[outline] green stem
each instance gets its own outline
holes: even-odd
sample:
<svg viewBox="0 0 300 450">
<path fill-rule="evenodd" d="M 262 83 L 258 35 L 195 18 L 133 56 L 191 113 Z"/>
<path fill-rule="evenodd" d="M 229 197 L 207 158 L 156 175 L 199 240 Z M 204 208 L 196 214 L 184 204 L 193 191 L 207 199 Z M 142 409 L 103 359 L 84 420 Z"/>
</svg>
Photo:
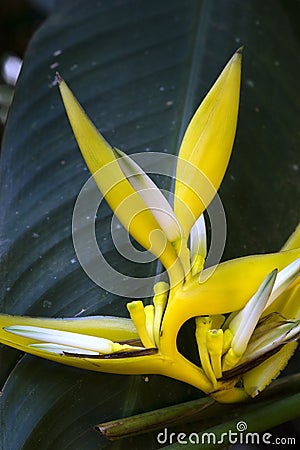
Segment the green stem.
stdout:
<svg viewBox="0 0 300 450">
<path fill-rule="evenodd" d="M 196 400 L 168 407 L 142 414 L 130 417 L 112 421 L 96 425 L 95 429 L 111 440 L 115 440 L 121 438 L 148 432 L 158 430 L 163 426 L 167 425 L 171 426 L 183 420 L 186 420 L 203 411 L 217 402 L 208 397 L 204 397 Z"/>
<path fill-rule="evenodd" d="M 96 425 L 95 429 L 100 432 L 109 439 L 113 440 L 141 434 L 152 431 L 161 430 L 165 427 L 181 426 L 180 431 L 184 431 L 184 424 L 193 422 L 196 429 L 203 431 L 221 433 L 229 430 L 236 431 L 236 423 L 241 420 L 247 423 L 248 431 L 259 432 L 293 419 L 299 416 L 300 388 L 300 373 L 278 379 L 256 399 L 250 400 L 246 403 L 227 405 L 220 404 L 208 397 L 137 415 Z M 186 443 L 185 448 L 191 448 Z M 171 449 L 176 448 L 173 443 Z"/>
<path fill-rule="evenodd" d="M 185 439 L 182 435 L 180 438 L 181 442 L 176 442 L 173 435 L 171 444 L 164 447 L 165 450 L 182 450 L 183 439 L 185 442 L 184 449 L 194 449 L 196 443 L 201 446 L 201 449 L 221 448 L 235 443 L 242 444 L 254 443 L 260 446 L 264 444 L 275 444 L 276 437 L 269 433 L 265 433 L 260 436 L 257 434 L 259 433 L 296 418 L 299 416 L 300 393 L 282 399 L 276 402 L 269 401 L 262 404 L 258 407 L 253 405 L 251 409 L 245 413 L 229 421 L 207 429 L 196 437 L 195 433 L 189 435 L 185 433 Z M 239 427 L 242 423 L 246 428 L 242 433 Z M 295 443 L 296 439 L 294 436 Z"/>
</svg>

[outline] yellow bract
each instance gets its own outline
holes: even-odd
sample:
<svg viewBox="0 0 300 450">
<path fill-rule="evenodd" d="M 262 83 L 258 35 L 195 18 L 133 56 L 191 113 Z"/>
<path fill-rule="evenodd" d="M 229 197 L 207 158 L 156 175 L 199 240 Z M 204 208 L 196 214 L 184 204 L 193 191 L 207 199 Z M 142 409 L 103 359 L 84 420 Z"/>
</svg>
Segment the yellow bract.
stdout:
<svg viewBox="0 0 300 450">
<path fill-rule="evenodd" d="M 242 378 L 243 380 L 243 385 L 246 393 L 252 397 L 254 397 L 259 394 L 262 390 L 274 380 L 286 366 L 289 360 L 294 353 L 297 347 L 297 342 L 290 342 L 273 355 L 261 364 L 245 373 Z"/>
<path fill-rule="evenodd" d="M 165 233 L 146 204 L 127 178 L 121 169 L 115 151 L 102 136 L 87 116 L 65 82 L 58 75 L 59 87 L 68 117 L 80 149 L 88 167 L 98 186 L 111 208 L 116 214 L 122 224 L 141 245 L 158 257 L 169 272 L 172 283 L 175 284 L 183 278 L 183 271 L 179 260 L 174 248 L 167 238 Z"/>
<path fill-rule="evenodd" d="M 169 300 L 170 307 L 166 309 L 162 326 L 162 335 L 160 344 L 163 351 L 176 352 L 176 337 L 182 325 L 190 318 L 200 316 L 222 314 L 228 313 L 242 309 L 257 290 L 265 277 L 275 268 L 282 269 L 293 261 L 300 257 L 300 249 L 295 249 L 289 251 L 263 255 L 250 256 L 225 262 L 218 265 L 213 275 L 203 283 L 199 282 L 199 276 L 195 277 L 177 289 L 175 291 Z"/>
<path fill-rule="evenodd" d="M 195 221 L 207 207 L 218 189 L 225 173 L 229 160 L 235 135 L 238 115 L 241 69 L 241 50 L 238 50 L 232 57 L 196 112 L 187 129 L 180 148 L 176 176 L 174 210 L 183 229 L 183 233 L 186 239 Z"/>
</svg>

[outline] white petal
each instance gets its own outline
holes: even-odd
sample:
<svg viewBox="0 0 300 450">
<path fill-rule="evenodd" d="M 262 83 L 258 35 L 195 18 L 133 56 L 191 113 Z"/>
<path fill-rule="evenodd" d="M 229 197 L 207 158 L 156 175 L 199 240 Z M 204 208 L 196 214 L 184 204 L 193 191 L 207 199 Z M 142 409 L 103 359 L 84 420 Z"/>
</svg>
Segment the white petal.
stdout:
<svg viewBox="0 0 300 450">
<path fill-rule="evenodd" d="M 273 350 L 277 347 L 290 341 L 295 340 L 299 338 L 300 328 L 299 320 L 298 322 L 287 322 L 271 330 L 264 335 L 259 338 L 253 340 L 253 342 L 250 342 L 246 352 L 245 353 L 239 363 L 242 364 L 243 362 L 255 359 L 261 356 L 267 352 Z"/>
<path fill-rule="evenodd" d="M 127 155 L 118 149 L 114 148 L 115 155 L 118 157 L 118 162 L 124 174 L 133 188 L 137 191 L 139 195 L 151 211 L 153 215 L 165 233 L 169 241 L 173 242 L 179 239 L 181 235 L 179 223 L 170 204 L 160 190 L 147 174 L 143 171 L 141 167 Z"/>
<path fill-rule="evenodd" d="M 94 350 L 99 353 L 108 354 L 113 351 L 113 342 L 107 339 L 83 334 L 63 331 L 47 328 L 28 326 L 12 326 L 4 328 L 5 330 L 14 334 L 27 338 L 43 342 L 60 344 L 74 347 L 85 350 Z"/>
<path fill-rule="evenodd" d="M 204 214 L 201 214 L 199 218 L 196 221 L 191 230 L 190 235 L 190 245 L 192 264 L 194 260 L 197 255 L 201 255 L 205 259 L 207 252 L 206 226 L 204 218 Z"/>
<path fill-rule="evenodd" d="M 263 281 L 258 290 L 245 306 L 233 319 L 228 326 L 234 335 L 231 345 L 236 355 L 242 355 L 246 350 L 248 343 L 257 324 L 267 302 L 273 287 L 277 273 L 277 270 L 273 270 Z"/>
<path fill-rule="evenodd" d="M 278 273 L 275 283 L 268 301 L 265 307 L 265 309 L 281 294 L 285 291 L 294 280 L 297 279 L 300 274 L 300 257 L 286 267 L 280 271 Z"/>
</svg>

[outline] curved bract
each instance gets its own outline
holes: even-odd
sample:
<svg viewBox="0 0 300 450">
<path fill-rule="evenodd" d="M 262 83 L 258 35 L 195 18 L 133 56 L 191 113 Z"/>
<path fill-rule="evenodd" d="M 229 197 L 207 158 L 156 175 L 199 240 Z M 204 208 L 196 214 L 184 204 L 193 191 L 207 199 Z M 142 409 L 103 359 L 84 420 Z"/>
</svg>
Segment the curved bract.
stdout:
<svg viewBox="0 0 300 450">
<path fill-rule="evenodd" d="M 164 320 L 162 324 L 162 343 L 166 348 L 170 347 L 170 343 L 173 342 L 183 324 L 192 317 L 225 314 L 241 310 L 255 293 L 266 276 L 275 269 L 281 270 L 289 264 L 300 258 L 300 248 L 288 251 L 270 254 L 249 256 L 232 260 L 219 264 L 214 273 L 209 279 L 202 283 L 199 274 L 191 279 L 185 284 L 176 289 L 169 300 L 169 306 L 165 312 Z M 172 322 L 172 327 L 168 326 Z"/>
</svg>

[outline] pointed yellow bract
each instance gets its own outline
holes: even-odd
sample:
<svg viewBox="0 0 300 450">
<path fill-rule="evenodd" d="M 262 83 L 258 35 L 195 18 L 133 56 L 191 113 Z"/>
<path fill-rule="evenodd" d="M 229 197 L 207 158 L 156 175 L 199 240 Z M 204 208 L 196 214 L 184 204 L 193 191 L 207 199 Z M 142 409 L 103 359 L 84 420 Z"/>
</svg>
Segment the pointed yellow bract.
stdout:
<svg viewBox="0 0 300 450">
<path fill-rule="evenodd" d="M 229 160 L 235 135 L 238 115 L 241 69 L 241 50 L 238 50 L 232 57 L 196 112 L 187 129 L 180 148 L 176 174 L 176 180 L 174 206 L 174 210 L 184 231 L 184 236 L 188 237 L 191 228 L 196 220 L 207 207 L 218 189 L 225 173 Z"/>
<path fill-rule="evenodd" d="M 88 167 L 104 197 L 123 225 L 136 240 L 145 248 L 153 253 L 162 263 L 169 272 L 172 284 L 178 283 L 183 277 L 182 267 L 174 248 L 149 208 L 138 193 L 130 183 L 121 169 L 114 150 L 102 136 L 90 120 L 65 82 L 58 76 L 59 87 L 66 111 L 75 136 L 80 149 Z"/>
<path fill-rule="evenodd" d="M 300 222 L 294 231 L 290 236 L 286 242 L 281 249 L 281 251 L 284 251 L 292 249 L 299 248 L 300 246 Z"/>
</svg>

